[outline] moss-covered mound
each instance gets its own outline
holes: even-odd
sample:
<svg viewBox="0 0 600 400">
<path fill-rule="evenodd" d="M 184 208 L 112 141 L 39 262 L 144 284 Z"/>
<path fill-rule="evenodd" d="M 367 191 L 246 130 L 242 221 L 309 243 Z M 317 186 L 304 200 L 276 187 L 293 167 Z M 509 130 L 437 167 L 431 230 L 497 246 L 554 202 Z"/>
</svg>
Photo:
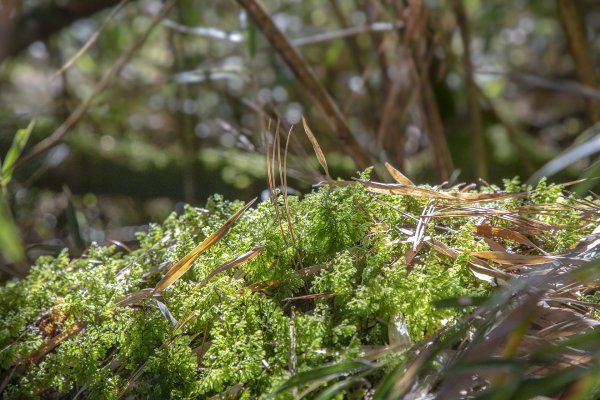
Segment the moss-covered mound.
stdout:
<svg viewBox="0 0 600 400">
<path fill-rule="evenodd" d="M 120 247 L 92 245 L 81 258 L 71 259 L 66 252 L 55 258 L 40 257 L 26 279 L 7 283 L 0 291 L 0 365 L 4 398 L 120 398 L 206 398 L 220 394 L 252 399 L 270 393 L 297 372 L 344 360 L 373 360 L 390 344 L 394 351 L 386 353 L 388 369 L 404 358 L 404 350 L 469 313 L 472 307 L 437 307 L 435 301 L 462 296 L 483 297 L 537 260 L 565 252 L 592 229 L 579 202 L 563 194 L 561 187 L 543 185 L 527 192 L 515 182 L 508 182 L 503 190 L 489 186 L 476 193 L 413 187 L 409 185 L 386 186 L 363 182 L 329 184 L 302 198 L 278 196 L 245 211 L 222 237 L 199 255 L 191 250 L 220 229 L 243 204 L 213 196 L 204 209 L 189 207 L 139 236 L 139 249 L 129 252 Z M 361 378 L 356 385 L 338 388 L 359 398 L 378 384 L 382 371 Z M 183 275 L 165 284 L 164 275 L 172 268 L 181 268 L 190 252 L 197 258 Z M 283 389 L 276 396 L 290 398 L 300 393 Z M 354 361 L 353 371 L 361 371 L 360 361 Z"/>
</svg>

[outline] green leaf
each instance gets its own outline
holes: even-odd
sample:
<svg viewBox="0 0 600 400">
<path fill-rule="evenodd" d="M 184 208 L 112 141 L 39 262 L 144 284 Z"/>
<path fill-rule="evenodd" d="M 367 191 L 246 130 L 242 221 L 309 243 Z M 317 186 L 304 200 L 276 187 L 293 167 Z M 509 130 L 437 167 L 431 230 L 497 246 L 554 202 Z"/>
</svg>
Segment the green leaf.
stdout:
<svg viewBox="0 0 600 400">
<path fill-rule="evenodd" d="M 326 365 L 301 372 L 291 377 L 285 382 L 275 389 L 270 395 L 271 398 L 284 391 L 294 387 L 303 386 L 319 380 L 326 382 L 339 377 L 357 373 L 365 371 L 376 367 L 373 364 L 365 360 L 347 360 L 340 362 Z"/>
<path fill-rule="evenodd" d="M 256 31 L 257 31 L 255 22 L 252 18 L 248 17 L 247 20 L 244 35 L 247 54 L 249 60 L 252 61 L 256 53 Z"/>
<path fill-rule="evenodd" d="M 0 249 L 7 261 L 14 263 L 23 260 L 25 256 L 18 229 L 17 228 L 12 221 L 6 209 L 1 195 L 0 198 Z"/>
<path fill-rule="evenodd" d="M 69 230 L 75 244 L 78 250 L 81 251 L 85 248 L 85 242 L 81 234 L 81 230 L 77 215 L 76 209 L 74 204 L 72 200 L 72 196 L 70 191 L 65 187 L 64 190 L 67 195 L 68 201 L 66 212 L 67 221 Z"/>
<path fill-rule="evenodd" d="M 12 145 L 8 151 L 1 170 L 1 182 L 2 186 L 6 186 L 11 181 L 14 170 L 14 166 L 26 145 L 26 144 L 35 125 L 35 120 L 32 120 L 26 129 L 21 129 L 17 131 L 13 139 Z"/>
</svg>

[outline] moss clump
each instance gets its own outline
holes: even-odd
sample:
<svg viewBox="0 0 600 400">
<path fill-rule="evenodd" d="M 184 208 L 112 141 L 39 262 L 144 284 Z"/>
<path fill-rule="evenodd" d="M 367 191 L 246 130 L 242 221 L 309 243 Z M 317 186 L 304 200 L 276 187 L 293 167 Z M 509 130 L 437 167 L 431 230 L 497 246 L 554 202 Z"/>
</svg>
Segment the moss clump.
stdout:
<svg viewBox="0 0 600 400">
<path fill-rule="evenodd" d="M 0 289 L 0 364 L 6 385 L 3 396 L 7 398 L 72 397 L 79 394 L 87 398 L 116 398 L 124 393 L 143 398 L 204 398 L 225 392 L 243 398 L 255 398 L 268 392 L 290 376 L 290 365 L 301 371 L 333 361 L 362 357 L 367 346 L 384 345 L 397 340 L 396 323 L 405 323 L 412 341 L 422 340 L 469 312 L 469 308 L 435 308 L 433 300 L 459 296 L 480 296 L 489 293 L 493 286 L 475 277 L 469 268 L 469 251 L 489 251 L 488 244 L 472 233 L 475 225 L 485 221 L 499 227 L 510 227 L 508 220 L 491 216 L 449 216 L 423 220 L 424 236 L 413 241 L 418 218 L 433 201 L 417 197 L 374 194 L 362 186 L 325 187 L 300 199 L 289 197 L 287 217 L 281 195 L 277 200 L 278 213 L 272 202 L 264 202 L 243 214 L 228 234 L 203 254 L 186 274 L 163 292 L 160 303 L 149 297 L 134 307 L 114 307 L 125 295 L 156 284 L 166 272 L 167 263 L 175 263 L 220 226 L 243 204 L 239 202 L 228 202 L 215 195 L 204 209 L 187 207 L 182 215 L 172 215 L 161 225 L 155 225 L 139 237 L 140 249 L 125 254 L 113 246 L 92 245 L 83 258 L 70 259 L 65 251 L 56 258 L 40 257 L 26 279 L 10 282 Z M 536 235 L 537 245 L 547 251 L 561 251 L 570 247 L 586 232 L 581 223 L 581 212 L 572 207 L 570 212 L 540 213 L 535 206 L 548 203 L 568 205 L 574 202 L 557 187 L 544 185 L 526 199 L 502 199 L 480 207 L 522 213 L 521 206 L 529 206 L 527 218 L 562 227 L 561 234 Z M 208 277 L 220 264 L 257 246 L 265 246 L 260 256 L 240 267 Z M 460 254 L 453 259 L 429 244 L 435 240 Z M 510 250 L 522 245 L 500 237 L 497 242 Z M 290 350 L 292 324 L 296 348 Z M 506 186 L 513 190 L 517 183 L 510 181 Z M 418 250 L 406 260 L 415 244 Z"/>
</svg>

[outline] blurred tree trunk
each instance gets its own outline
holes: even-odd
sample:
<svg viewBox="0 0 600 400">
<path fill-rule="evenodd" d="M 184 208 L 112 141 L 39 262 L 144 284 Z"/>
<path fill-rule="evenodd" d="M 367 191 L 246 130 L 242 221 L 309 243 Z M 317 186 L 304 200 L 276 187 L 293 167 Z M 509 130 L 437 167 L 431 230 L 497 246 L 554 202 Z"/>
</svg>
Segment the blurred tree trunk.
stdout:
<svg viewBox="0 0 600 400">
<path fill-rule="evenodd" d="M 421 105 L 423 120 L 423 128 L 426 132 L 431 160 L 436 178 L 440 182 L 448 180 L 454 168 L 452 158 L 448 146 L 438 104 L 435 95 L 430 74 L 430 63 L 431 45 L 428 35 L 428 27 L 429 17 L 423 0 L 411 0 L 409 3 L 410 19 L 406 28 L 406 38 L 412 42 L 412 51 L 419 84 Z"/>
<path fill-rule="evenodd" d="M 475 171 L 477 178 L 487 179 L 487 173 L 486 156 L 483 126 L 478 88 L 475 81 L 470 48 L 471 40 L 471 36 L 468 18 L 462 0 L 452 0 L 452 5 L 455 13 L 463 47 L 462 57 L 465 80 L 467 88 L 467 93 L 470 121 L 471 134 L 473 142 L 473 150 L 472 154 L 474 162 Z"/>
<path fill-rule="evenodd" d="M 6 40 L 11 38 L 18 25 L 17 23 L 19 18 L 21 1 L 19 0 L 2 0 L 0 3 L 0 61 L 8 55 L 11 44 L 10 40 Z"/>
<path fill-rule="evenodd" d="M 570 51 L 580 80 L 583 84 L 595 89 L 598 89 L 598 78 L 586 32 L 586 26 L 580 10 L 581 5 L 579 0 L 557 0 L 558 11 L 561 22 L 566 35 Z M 594 123 L 600 121 L 600 102 L 589 99 L 587 99 L 587 105 L 589 117 Z"/>
</svg>

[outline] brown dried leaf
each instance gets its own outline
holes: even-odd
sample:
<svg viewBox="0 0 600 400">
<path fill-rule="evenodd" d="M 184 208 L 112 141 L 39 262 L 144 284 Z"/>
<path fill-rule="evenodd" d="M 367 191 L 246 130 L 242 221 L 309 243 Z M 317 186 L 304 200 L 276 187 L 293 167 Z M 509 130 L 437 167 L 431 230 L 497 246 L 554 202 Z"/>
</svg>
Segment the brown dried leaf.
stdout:
<svg viewBox="0 0 600 400">
<path fill-rule="evenodd" d="M 318 160 L 325 172 L 328 180 L 331 180 L 331 177 L 329 173 L 326 160 L 323 152 L 317 140 L 312 131 L 308 125 L 304 117 L 302 117 L 302 121 L 305 132 L 308 138 L 312 145 Z"/>
<path fill-rule="evenodd" d="M 155 292 L 160 292 L 172 284 L 178 279 L 190 268 L 200 255 L 217 242 L 226 234 L 236 221 L 256 200 L 255 198 L 230 217 L 228 221 L 226 221 L 224 225 L 212 234 L 201 243 L 172 267 L 158 283 L 155 288 Z"/>
<path fill-rule="evenodd" d="M 385 165 L 386 168 L 390 174 L 398 183 L 409 186 L 415 186 L 413 182 L 411 180 L 390 164 L 386 162 Z"/>
<path fill-rule="evenodd" d="M 507 252 L 506 251 L 506 249 L 501 245 L 497 242 L 492 239 L 487 237 L 483 237 L 484 242 L 488 245 L 491 251 Z"/>
<path fill-rule="evenodd" d="M 493 227 L 489 225 L 477 225 L 473 227 L 473 231 L 477 234 L 488 237 L 499 237 L 505 239 L 514 241 L 523 245 L 528 246 L 534 248 L 538 247 L 526 237 L 520 233 L 509 229 Z"/>
<path fill-rule="evenodd" d="M 32 363 L 36 364 L 47 354 L 63 342 L 81 331 L 88 325 L 84 322 L 77 322 L 64 331 L 52 338 L 47 343 L 37 350 L 36 350 L 31 353 L 25 358 L 18 363 L 22 365 Z"/>
</svg>

